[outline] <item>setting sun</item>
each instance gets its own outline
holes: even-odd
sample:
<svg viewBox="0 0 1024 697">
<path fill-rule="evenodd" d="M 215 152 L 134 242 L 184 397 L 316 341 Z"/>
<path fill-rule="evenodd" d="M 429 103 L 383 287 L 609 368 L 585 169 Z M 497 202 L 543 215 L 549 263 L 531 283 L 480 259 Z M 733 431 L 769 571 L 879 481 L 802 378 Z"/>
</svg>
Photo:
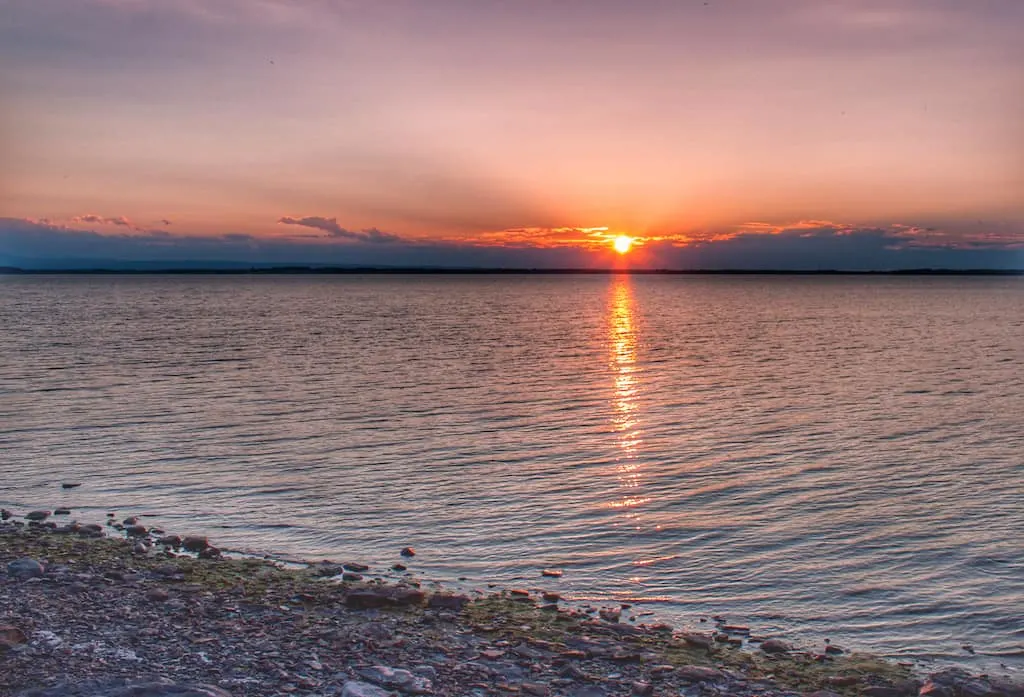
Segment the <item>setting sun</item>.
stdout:
<svg viewBox="0 0 1024 697">
<path fill-rule="evenodd" d="M 630 250 L 633 244 L 633 240 L 631 237 L 620 235 L 613 239 L 613 246 L 616 252 L 620 254 L 625 254 Z"/>
</svg>

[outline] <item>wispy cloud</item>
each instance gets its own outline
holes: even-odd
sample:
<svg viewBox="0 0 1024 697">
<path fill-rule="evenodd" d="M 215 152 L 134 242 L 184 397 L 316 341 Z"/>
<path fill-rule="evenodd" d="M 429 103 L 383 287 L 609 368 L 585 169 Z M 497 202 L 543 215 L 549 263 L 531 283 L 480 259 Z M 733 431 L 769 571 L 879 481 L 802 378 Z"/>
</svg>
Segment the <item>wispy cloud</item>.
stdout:
<svg viewBox="0 0 1024 697">
<path fill-rule="evenodd" d="M 72 217 L 70 222 L 77 223 L 108 225 L 120 226 L 124 227 L 135 228 L 131 221 L 124 216 L 108 217 L 92 214 L 87 214 Z"/>
<path fill-rule="evenodd" d="M 389 244 L 404 241 L 401 237 L 392 233 L 384 232 L 376 228 L 368 228 L 360 230 L 350 230 L 339 225 L 336 218 L 329 218 L 317 216 L 308 216 L 300 218 L 285 216 L 278 219 L 278 224 L 293 225 L 322 230 L 328 233 L 329 237 L 347 239 L 363 242 L 379 244 Z"/>
</svg>

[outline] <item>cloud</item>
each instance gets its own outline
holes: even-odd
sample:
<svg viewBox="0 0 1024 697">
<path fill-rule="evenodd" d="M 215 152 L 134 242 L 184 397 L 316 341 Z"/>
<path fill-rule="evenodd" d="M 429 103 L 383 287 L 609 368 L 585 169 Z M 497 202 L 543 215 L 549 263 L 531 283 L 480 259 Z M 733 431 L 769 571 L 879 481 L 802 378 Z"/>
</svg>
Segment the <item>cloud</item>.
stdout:
<svg viewBox="0 0 1024 697">
<path fill-rule="evenodd" d="M 611 233 L 598 228 L 526 229 L 505 232 L 523 235 L 524 240 L 477 239 L 420 242 L 402 239 L 385 244 L 337 244 L 333 235 L 310 237 L 267 237 L 235 232 L 203 235 L 181 235 L 162 230 L 97 232 L 36 220 L 0 217 L 0 266 L 31 268 L 100 268 L 237 267 L 272 265 L 409 266 L 459 268 L 607 268 L 615 263 L 606 240 L 600 246 L 551 244 L 559 235 L 576 236 L 586 242 Z M 824 221 L 805 221 L 784 225 L 760 222 L 716 230 L 702 230 L 646 239 L 627 260 L 633 268 L 754 270 L 883 270 L 907 268 L 994 269 L 1024 269 L 1024 223 L 1002 225 L 994 238 L 979 234 L 965 241 L 960 230 L 936 224 L 856 226 Z M 316 220 L 330 225 L 329 218 Z M 371 238 L 368 231 L 356 233 Z"/>
<path fill-rule="evenodd" d="M 376 228 L 369 228 L 358 231 L 349 230 L 340 226 L 335 218 L 328 218 L 316 216 L 310 216 L 299 218 L 285 216 L 276 221 L 281 224 L 302 226 L 322 230 L 328 233 L 330 237 L 348 239 L 371 243 L 386 244 L 399 242 L 403 239 L 395 234 L 383 232 Z"/>
<path fill-rule="evenodd" d="M 86 214 L 71 218 L 71 222 L 78 223 L 96 224 L 122 226 L 134 229 L 135 227 L 125 216 L 109 217 L 105 217 L 93 214 Z"/>
</svg>

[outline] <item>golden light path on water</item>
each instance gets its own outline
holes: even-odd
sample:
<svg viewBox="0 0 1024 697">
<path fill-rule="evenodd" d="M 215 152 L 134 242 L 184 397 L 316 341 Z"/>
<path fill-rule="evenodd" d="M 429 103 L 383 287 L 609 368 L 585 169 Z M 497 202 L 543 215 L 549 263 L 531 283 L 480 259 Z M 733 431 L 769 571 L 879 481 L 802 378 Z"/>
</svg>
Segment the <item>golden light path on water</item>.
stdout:
<svg viewBox="0 0 1024 697">
<path fill-rule="evenodd" d="M 639 417 L 640 369 L 637 363 L 638 338 L 634 319 L 635 309 L 632 285 L 629 275 L 616 275 L 613 279 L 610 289 L 608 333 L 609 365 L 614 381 L 612 396 L 612 422 L 617 436 L 618 450 L 616 469 L 621 496 L 610 503 L 609 507 L 625 509 L 626 520 L 631 526 L 638 527 L 638 512 L 632 509 L 646 503 L 650 499 L 639 494 L 641 476 L 638 455 L 643 442 Z"/>
</svg>

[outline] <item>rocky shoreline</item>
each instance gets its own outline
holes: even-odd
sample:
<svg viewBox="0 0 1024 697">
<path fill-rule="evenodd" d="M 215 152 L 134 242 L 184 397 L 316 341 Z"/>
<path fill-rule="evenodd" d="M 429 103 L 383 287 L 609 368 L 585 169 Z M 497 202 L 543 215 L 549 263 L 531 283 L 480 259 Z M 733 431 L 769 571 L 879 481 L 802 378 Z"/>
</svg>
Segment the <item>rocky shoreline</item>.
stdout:
<svg viewBox="0 0 1024 697">
<path fill-rule="evenodd" d="M 705 632 L 682 632 L 661 624 L 649 625 L 620 621 L 621 607 L 579 608 L 566 606 L 555 593 L 512 589 L 485 594 L 452 592 L 420 581 L 405 569 L 416 555 L 413 549 L 397 550 L 392 580 L 370 577 L 364 564 L 320 562 L 289 569 L 268 560 L 226 557 L 204 537 L 168 535 L 130 518 L 105 524 L 53 523 L 50 510 L 17 516 L 3 510 L 0 525 L 0 697 L 116 696 L 121 697 L 203 697 L 291 695 L 340 695 L 344 697 L 385 697 L 389 695 L 434 695 L 576 697 L 735 695 L 741 697 L 864 695 L 871 697 L 1024 697 L 1024 686 L 954 668 L 918 677 L 905 666 L 828 645 L 804 651 L 777 637 L 751 637 L 749 629 L 720 622 Z"/>
</svg>

